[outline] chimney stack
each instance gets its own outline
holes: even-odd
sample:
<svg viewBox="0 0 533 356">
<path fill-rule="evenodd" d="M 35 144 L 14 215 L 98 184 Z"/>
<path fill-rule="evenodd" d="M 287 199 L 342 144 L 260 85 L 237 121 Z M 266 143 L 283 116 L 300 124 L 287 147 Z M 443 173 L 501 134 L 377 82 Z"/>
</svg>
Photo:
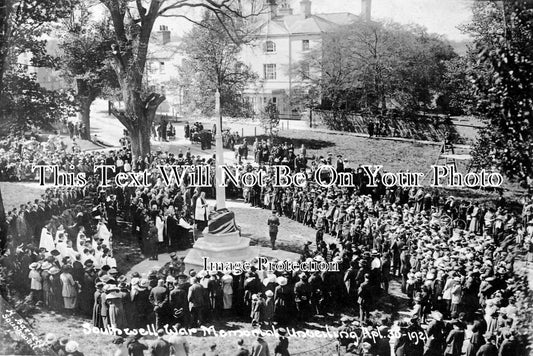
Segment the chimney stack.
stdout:
<svg viewBox="0 0 533 356">
<path fill-rule="evenodd" d="M 157 32 L 159 36 L 159 39 L 163 45 L 169 43 L 171 39 L 171 33 L 168 29 L 168 26 L 164 25 L 160 25 L 160 30 Z"/>
<path fill-rule="evenodd" d="M 311 16 L 311 1 L 309 0 L 302 0 L 300 3 L 300 11 L 304 18 L 307 18 Z"/>
<path fill-rule="evenodd" d="M 279 8 L 279 15 L 282 16 L 288 16 L 293 15 L 293 11 L 290 5 L 290 1 L 286 0 L 281 0 Z"/>
<path fill-rule="evenodd" d="M 276 18 L 278 15 L 278 5 L 276 1 L 277 0 L 269 0 L 269 10 L 270 10 L 268 15 L 270 20 L 271 19 Z"/>
<path fill-rule="evenodd" d="M 365 21 L 371 21 L 371 6 L 372 0 L 361 0 L 361 12 L 360 17 Z"/>
</svg>

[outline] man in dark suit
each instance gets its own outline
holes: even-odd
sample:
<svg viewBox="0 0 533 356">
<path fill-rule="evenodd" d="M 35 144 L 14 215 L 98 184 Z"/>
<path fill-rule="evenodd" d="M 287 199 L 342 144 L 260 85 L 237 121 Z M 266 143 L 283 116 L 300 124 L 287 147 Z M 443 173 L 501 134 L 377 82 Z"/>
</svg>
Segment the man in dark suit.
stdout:
<svg viewBox="0 0 533 356">
<path fill-rule="evenodd" d="M 491 333 L 487 333 L 484 335 L 485 341 L 486 339 L 486 344 L 482 345 L 478 351 L 476 355 L 477 356 L 497 356 L 498 354 L 498 349 L 495 345 L 495 335 Z"/>
<path fill-rule="evenodd" d="M 450 331 L 446 339 L 445 356 L 460 356 L 462 351 L 462 347 L 464 340 L 465 334 L 462 322 L 456 321 L 453 325 L 453 330 Z M 497 348 L 496 353 L 497 355 Z M 478 354 L 479 356 L 479 351 Z"/>
<path fill-rule="evenodd" d="M 296 283 L 294 289 L 295 299 L 297 311 L 297 318 L 302 321 L 306 320 L 308 311 L 309 303 L 311 292 L 311 290 L 307 281 L 307 276 L 303 272 L 300 276 L 300 280 Z"/>
<path fill-rule="evenodd" d="M 153 306 L 156 319 L 156 328 L 158 329 L 163 328 L 165 315 L 167 310 L 168 304 L 168 290 L 164 287 L 165 281 L 160 278 L 156 287 L 151 290 L 149 298 L 150 302 Z"/>
<path fill-rule="evenodd" d="M 200 278 L 196 277 L 193 285 L 189 289 L 188 295 L 189 307 L 191 314 L 191 322 L 192 326 L 203 323 L 203 310 L 206 306 L 205 301 L 206 300 L 204 287 L 200 283 Z"/>
<path fill-rule="evenodd" d="M 371 286 L 369 280 L 369 275 L 367 272 L 364 276 L 364 282 L 360 286 L 358 290 L 358 294 L 359 296 L 358 300 L 360 311 L 360 320 L 365 321 L 368 317 L 369 314 L 372 295 Z"/>
<path fill-rule="evenodd" d="M 156 340 L 152 343 L 151 348 L 151 355 L 154 356 L 169 356 L 170 354 L 170 343 L 163 338 L 164 334 L 164 330 L 159 328 L 158 332 L 158 336 Z"/>
<path fill-rule="evenodd" d="M 407 280 L 407 276 L 411 268 L 410 259 L 410 255 L 407 246 L 402 246 L 402 249 L 400 255 L 400 271 L 402 278 L 401 290 L 404 294 L 406 292 Z"/>
<path fill-rule="evenodd" d="M 187 291 L 188 286 L 184 285 L 183 278 L 178 278 L 174 283 L 174 289 L 170 292 L 169 299 L 170 311 L 173 316 L 174 324 L 179 323 L 180 325 L 184 325 L 188 326 L 189 316 L 188 289 Z"/>
</svg>

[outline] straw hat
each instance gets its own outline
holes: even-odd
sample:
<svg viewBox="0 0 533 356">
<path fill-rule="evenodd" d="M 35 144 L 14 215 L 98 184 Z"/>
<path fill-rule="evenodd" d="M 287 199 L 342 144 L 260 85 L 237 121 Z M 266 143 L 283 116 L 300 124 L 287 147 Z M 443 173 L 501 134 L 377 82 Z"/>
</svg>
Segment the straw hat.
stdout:
<svg viewBox="0 0 533 356">
<path fill-rule="evenodd" d="M 138 287 L 141 288 L 148 288 L 149 284 L 149 280 L 144 278 L 140 280 Z"/>
<path fill-rule="evenodd" d="M 75 341 L 69 341 L 65 346 L 65 351 L 68 353 L 72 353 L 77 352 L 79 348 L 79 344 Z"/>
<path fill-rule="evenodd" d="M 287 285 L 288 281 L 285 277 L 278 277 L 277 279 L 277 283 L 281 286 L 283 286 Z"/>
<path fill-rule="evenodd" d="M 56 335 L 52 333 L 48 333 L 47 335 L 46 333 L 45 340 L 46 344 L 51 345 L 55 343 L 58 339 Z"/>
<path fill-rule="evenodd" d="M 52 264 L 50 262 L 46 261 L 42 263 L 41 268 L 43 270 L 47 270 L 51 268 L 52 266 Z"/>
</svg>

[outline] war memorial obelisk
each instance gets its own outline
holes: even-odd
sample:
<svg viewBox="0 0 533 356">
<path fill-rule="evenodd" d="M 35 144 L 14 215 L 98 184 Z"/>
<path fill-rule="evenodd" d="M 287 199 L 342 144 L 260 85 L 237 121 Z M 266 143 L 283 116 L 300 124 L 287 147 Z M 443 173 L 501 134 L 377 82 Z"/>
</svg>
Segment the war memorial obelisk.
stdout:
<svg viewBox="0 0 533 356">
<path fill-rule="evenodd" d="M 193 248 L 189 251 L 184 261 L 188 265 L 196 267 L 204 265 L 204 258 L 208 258 L 210 262 L 236 262 L 245 260 L 249 260 L 257 256 L 257 251 L 250 246 L 250 239 L 241 236 L 241 232 L 235 222 L 235 218 L 234 213 L 228 210 L 225 203 L 225 188 L 222 184 L 222 167 L 224 163 L 222 136 L 222 117 L 220 111 L 220 94 L 217 89 L 215 96 L 216 96 L 215 107 L 215 114 L 217 118 L 217 123 L 215 139 L 216 143 L 216 210 L 211 213 L 209 217 L 208 226 L 201 234 L 194 244 Z"/>
</svg>

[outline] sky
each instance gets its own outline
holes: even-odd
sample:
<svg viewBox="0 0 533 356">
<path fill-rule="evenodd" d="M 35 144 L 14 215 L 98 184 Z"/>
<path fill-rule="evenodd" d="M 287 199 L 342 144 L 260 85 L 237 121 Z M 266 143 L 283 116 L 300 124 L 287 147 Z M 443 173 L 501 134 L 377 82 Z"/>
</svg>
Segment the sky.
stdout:
<svg viewBox="0 0 533 356">
<path fill-rule="evenodd" d="M 471 7 L 473 0 L 372 0 L 372 19 L 389 19 L 404 24 L 412 23 L 424 26 L 431 32 L 441 34 L 454 41 L 468 41 L 469 37 L 461 32 L 457 27 L 463 24 L 468 23 L 472 16 Z M 361 10 L 361 0 L 312 0 L 312 13 L 350 12 L 359 15 Z M 161 18 L 156 24 L 156 30 L 159 24 L 166 24 L 175 35 L 180 36 L 191 27 L 191 23 L 183 19 L 169 18 Z M 299 13 L 300 9 L 299 0 L 290 0 L 294 13 Z"/>
<path fill-rule="evenodd" d="M 470 21 L 472 15 L 471 8 L 472 0 L 372 0 L 372 17 L 375 19 L 391 19 L 396 22 L 404 24 L 414 23 L 427 27 L 430 33 L 432 32 L 445 35 L 448 39 L 456 41 L 468 40 L 470 38 L 459 31 L 456 27 Z M 312 12 L 341 12 L 345 11 L 359 14 L 361 9 L 361 0 L 312 0 Z M 292 0 L 291 5 L 295 11 L 299 11 L 299 0 Z"/>
</svg>

